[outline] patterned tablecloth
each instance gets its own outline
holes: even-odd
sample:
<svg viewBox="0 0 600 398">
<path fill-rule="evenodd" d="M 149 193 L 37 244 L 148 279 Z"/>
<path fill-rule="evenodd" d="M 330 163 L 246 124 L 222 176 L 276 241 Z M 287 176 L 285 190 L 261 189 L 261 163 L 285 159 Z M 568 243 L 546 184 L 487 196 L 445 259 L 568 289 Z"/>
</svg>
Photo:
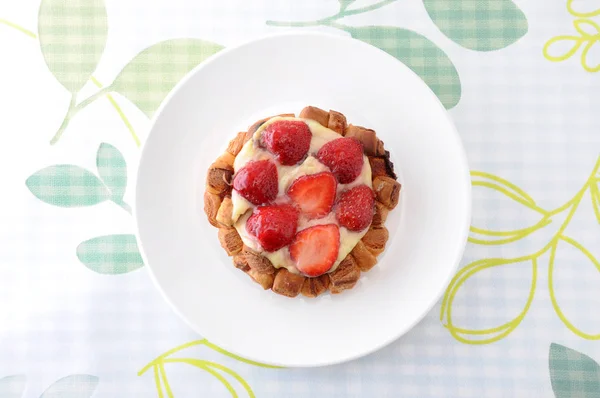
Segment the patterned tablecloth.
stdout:
<svg viewBox="0 0 600 398">
<path fill-rule="evenodd" d="M 247 397 L 600 397 L 600 272 L 600 72 L 600 0 L 166 0 L 144 1 L 92 0 L 3 0 L 0 4 L 0 193 L 0 397 Z M 473 227 L 462 265 L 435 309 L 406 336 L 378 352 L 347 364 L 315 369 L 276 369 L 238 358 L 196 335 L 171 311 L 152 284 L 137 249 L 131 212 L 137 160 L 151 117 L 166 94 L 190 69 L 224 47 L 285 29 L 311 29 L 347 35 L 379 47 L 408 65 L 426 81 L 449 111 L 467 148 L 474 188 Z"/>
</svg>

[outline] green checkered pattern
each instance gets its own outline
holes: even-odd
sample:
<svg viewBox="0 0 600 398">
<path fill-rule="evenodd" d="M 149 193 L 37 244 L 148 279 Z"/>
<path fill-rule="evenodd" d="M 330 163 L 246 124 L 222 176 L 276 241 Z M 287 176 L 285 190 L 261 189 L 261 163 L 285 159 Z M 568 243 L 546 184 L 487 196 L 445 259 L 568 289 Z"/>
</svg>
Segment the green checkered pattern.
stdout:
<svg viewBox="0 0 600 398">
<path fill-rule="evenodd" d="M 438 97 L 447 108 L 451 108 L 457 104 L 461 95 L 461 87 L 459 75 L 451 61 L 444 52 L 427 38 L 415 32 L 400 28 L 388 26 L 369 26 L 365 27 L 344 27 L 355 38 L 380 48 L 401 61 L 421 77 Z"/>
<path fill-rule="evenodd" d="M 46 0 L 41 3 L 39 13 L 38 26 L 39 40 L 43 56 L 49 69 L 63 86 L 73 93 L 78 92 L 86 83 L 96 68 L 104 50 L 108 29 L 107 16 L 103 0 Z"/>
<path fill-rule="evenodd" d="M 552 387 L 557 398 L 598 398 L 600 395 L 600 366 L 592 359 L 586 355 L 558 344 L 552 344 L 550 349 L 549 364 Z"/>
<path fill-rule="evenodd" d="M 527 20 L 517 6 L 511 0 L 424 0 L 425 6 L 431 18 L 440 30 L 452 40 L 469 49 L 480 51 L 488 51 L 503 48 L 511 44 L 526 33 L 528 28 Z"/>
<path fill-rule="evenodd" d="M 104 201 L 110 199 L 110 192 L 98 177 L 89 171 L 80 167 L 72 165 L 53 165 L 40 170 L 31 176 L 26 180 L 26 184 L 32 193 L 41 200 L 49 204 L 62 207 L 76 207 L 93 205 Z"/>
<path fill-rule="evenodd" d="M 139 253 L 139 249 L 134 235 L 126 234 L 119 234 L 96 237 L 81 243 L 77 248 L 77 255 L 80 261 L 89 268 L 101 274 L 121 274 L 129 272 L 139 268 L 144 265 L 143 261 Z"/>
<path fill-rule="evenodd" d="M 110 88 L 126 97 L 150 118 L 166 96 L 173 88 L 187 73 L 204 60 L 224 48 L 217 44 L 197 39 L 175 39 L 158 43 L 145 49 L 131 60 L 118 75 Z"/>
<path fill-rule="evenodd" d="M 102 143 L 97 151 L 96 160 L 96 165 L 98 173 L 103 182 L 109 188 L 113 200 L 120 200 L 123 198 L 127 184 L 127 167 L 126 162 L 119 150 L 110 144 Z"/>
</svg>

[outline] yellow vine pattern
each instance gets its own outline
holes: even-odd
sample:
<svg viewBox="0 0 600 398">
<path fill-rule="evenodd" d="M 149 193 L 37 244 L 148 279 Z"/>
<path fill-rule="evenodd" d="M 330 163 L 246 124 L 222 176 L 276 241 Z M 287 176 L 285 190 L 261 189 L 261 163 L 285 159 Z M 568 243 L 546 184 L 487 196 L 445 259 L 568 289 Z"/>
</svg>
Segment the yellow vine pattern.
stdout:
<svg viewBox="0 0 600 398">
<path fill-rule="evenodd" d="M 539 258 L 550 251 L 548 270 L 548 287 L 553 308 L 565 326 L 577 335 L 586 339 L 600 339 L 600 334 L 590 334 L 581 330 L 568 320 L 559 306 L 554 291 L 553 276 L 557 246 L 561 242 L 568 244 L 583 253 L 600 272 L 600 262 L 580 243 L 564 233 L 587 192 L 591 199 L 596 219 L 600 224 L 600 191 L 598 185 L 600 178 L 598 174 L 600 163 L 599 157 L 589 177 L 581 189 L 567 202 L 552 210 L 546 210 L 536 204 L 533 198 L 520 188 L 506 180 L 492 174 L 476 171 L 471 172 L 474 187 L 485 187 L 496 191 L 540 214 L 541 220 L 532 226 L 527 228 L 509 231 L 495 231 L 472 227 L 469 242 L 484 245 L 498 245 L 516 241 L 525 238 L 553 222 L 553 217 L 567 211 L 566 217 L 554 235 L 544 247 L 528 255 L 512 258 L 487 258 L 470 263 L 459 271 L 451 281 L 442 300 L 440 312 L 440 319 L 454 338 L 466 344 L 486 344 L 495 342 L 507 336 L 521 323 L 530 308 L 536 289 Z M 517 263 L 529 263 L 531 268 L 531 286 L 525 305 L 522 310 L 514 319 L 497 327 L 479 330 L 462 328 L 455 325 L 452 316 L 452 311 L 455 298 L 459 290 L 469 278 L 486 269 Z"/>
<path fill-rule="evenodd" d="M 211 343 L 205 339 L 190 342 L 177 347 L 166 352 L 153 360 L 138 372 L 138 376 L 142 375 L 151 368 L 153 369 L 154 379 L 159 398 L 167 397 L 170 398 L 174 396 L 165 370 L 165 364 L 185 364 L 190 365 L 208 373 L 219 381 L 229 392 L 233 398 L 237 398 L 239 396 L 236 390 L 230 381 L 231 378 L 240 385 L 247 396 L 251 398 L 255 398 L 255 394 L 249 384 L 237 373 L 231 369 L 221 364 L 207 360 L 185 357 L 172 357 L 172 355 L 190 347 L 197 346 L 204 346 L 231 358 L 247 364 L 268 368 L 280 368 L 245 359 L 229 352 Z"/>
<path fill-rule="evenodd" d="M 585 12 L 575 10 L 573 6 L 574 0 L 567 0 L 567 9 L 570 14 L 577 18 L 573 22 L 576 34 L 564 35 L 560 35 L 552 38 L 543 46 L 543 54 L 545 58 L 552 62 L 559 62 L 567 60 L 577 53 L 580 48 L 583 48 L 580 57 L 580 62 L 583 68 L 589 72 L 596 72 L 600 71 L 600 62 L 596 65 L 590 65 L 588 58 L 589 51 L 595 46 L 600 46 L 600 44 L 595 44 L 600 41 L 600 26 L 590 18 L 600 15 L 600 8 Z M 567 50 L 553 54 L 552 47 L 558 44 L 566 46 Z"/>
</svg>

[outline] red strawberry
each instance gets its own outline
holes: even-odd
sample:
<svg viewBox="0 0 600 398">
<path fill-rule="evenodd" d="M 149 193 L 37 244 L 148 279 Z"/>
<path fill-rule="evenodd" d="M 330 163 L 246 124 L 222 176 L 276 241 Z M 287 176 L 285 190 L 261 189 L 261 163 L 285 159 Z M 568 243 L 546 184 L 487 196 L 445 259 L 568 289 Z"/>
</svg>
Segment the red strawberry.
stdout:
<svg viewBox="0 0 600 398">
<path fill-rule="evenodd" d="M 291 243 L 296 232 L 298 220 L 298 212 L 292 205 L 271 205 L 258 207 L 248 219 L 246 225 L 247 232 L 257 238 L 263 249 L 269 252 L 275 251 Z"/>
<path fill-rule="evenodd" d="M 338 256 L 340 241 L 340 237 L 339 228 L 334 224 L 329 224 L 325 225 L 317 225 L 303 230 L 298 233 L 289 248 L 291 257 L 300 272 L 310 277 L 315 277 L 323 274 L 330 270 Z"/>
<path fill-rule="evenodd" d="M 270 152 L 274 154 L 277 160 L 283 165 L 295 165 L 305 157 L 309 149 L 312 135 L 308 126 L 305 122 L 297 120 L 280 120 L 272 123 L 267 126 L 262 134 L 262 142 Z"/>
<path fill-rule="evenodd" d="M 336 217 L 340 225 L 352 231 L 361 231 L 371 224 L 374 213 L 374 194 L 371 188 L 365 185 L 360 185 L 342 193 L 339 198 L 336 207 Z"/>
<path fill-rule="evenodd" d="M 317 154 L 317 158 L 324 164 L 329 167 L 340 183 L 345 184 L 349 183 L 355 180 L 361 172 L 363 165 L 363 148 L 359 141 L 353 138 L 344 138 L 336 139 L 325 144 L 321 147 Z"/>
<path fill-rule="evenodd" d="M 249 162 L 235 174 L 233 181 L 233 188 L 242 196 L 255 205 L 261 205 L 273 201 L 276 197 L 278 193 L 278 175 L 276 165 L 268 160 L 262 160 Z"/>
<path fill-rule="evenodd" d="M 310 218 L 320 218 L 326 215 L 330 212 L 334 202 L 336 194 L 337 183 L 332 173 L 328 172 L 322 172 L 317 174 L 302 176 L 295 180 L 288 189 L 287 193 L 294 203 L 298 205 L 302 212 Z"/>
</svg>

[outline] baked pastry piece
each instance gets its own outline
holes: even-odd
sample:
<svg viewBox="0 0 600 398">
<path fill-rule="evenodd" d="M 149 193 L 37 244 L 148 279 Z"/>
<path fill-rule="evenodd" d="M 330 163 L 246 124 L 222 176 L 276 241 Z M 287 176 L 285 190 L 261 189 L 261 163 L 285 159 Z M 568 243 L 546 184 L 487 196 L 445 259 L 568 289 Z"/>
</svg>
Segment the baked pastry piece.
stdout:
<svg viewBox="0 0 600 398">
<path fill-rule="evenodd" d="M 236 267 L 247 274 L 264 289 L 289 297 L 316 297 L 328 291 L 335 295 L 355 286 L 362 272 L 367 272 L 376 265 L 378 256 L 384 251 L 389 235 L 385 225 L 388 213 L 398 205 L 400 188 L 388 151 L 373 129 L 348 124 L 343 114 L 308 106 L 301 111 L 297 119 L 294 114 L 279 115 L 260 120 L 233 138 L 224 153 L 215 160 L 208 170 L 204 198 L 204 209 L 209 222 L 218 229 L 219 242 Z"/>
</svg>

